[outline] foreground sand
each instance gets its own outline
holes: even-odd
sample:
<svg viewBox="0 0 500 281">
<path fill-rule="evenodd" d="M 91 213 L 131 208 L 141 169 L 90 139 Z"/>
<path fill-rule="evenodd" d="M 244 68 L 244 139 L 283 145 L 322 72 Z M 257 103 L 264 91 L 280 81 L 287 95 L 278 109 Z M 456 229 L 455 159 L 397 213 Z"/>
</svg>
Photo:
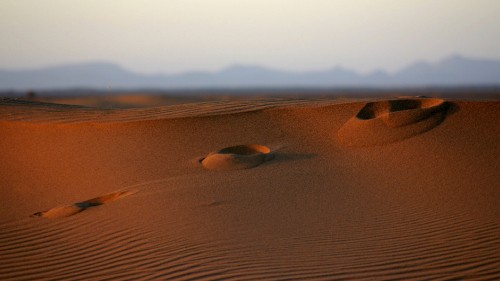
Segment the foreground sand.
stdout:
<svg viewBox="0 0 500 281">
<path fill-rule="evenodd" d="M 313 280 L 411 280 L 492 280 L 500 278 L 500 161 L 500 102 L 482 102 L 407 98 L 394 101 L 360 101 L 347 103 L 331 100 L 272 99 L 208 102 L 138 109 L 106 110 L 76 106 L 47 104 L 4 99 L 0 106 L 0 280 L 211 280 L 215 279 L 260 280 L 304 279 Z"/>
</svg>

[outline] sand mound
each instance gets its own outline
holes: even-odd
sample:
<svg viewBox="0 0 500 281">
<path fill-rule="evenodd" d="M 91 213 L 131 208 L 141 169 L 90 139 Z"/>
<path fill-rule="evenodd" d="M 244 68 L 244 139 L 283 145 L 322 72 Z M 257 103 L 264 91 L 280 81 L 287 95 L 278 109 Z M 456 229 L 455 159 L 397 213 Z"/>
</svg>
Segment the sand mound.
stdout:
<svg viewBox="0 0 500 281">
<path fill-rule="evenodd" d="M 338 132 L 337 136 L 340 143 L 349 146 L 364 146 L 381 145 L 398 141 L 423 133 L 439 125 L 444 120 L 450 103 L 440 99 L 428 98 L 422 99 L 400 99 L 367 103 L 358 113 L 355 117 L 351 118 Z"/>
<path fill-rule="evenodd" d="M 265 161 L 273 159 L 273 155 L 268 147 L 261 145 L 251 144 L 249 145 L 241 145 L 224 148 L 216 152 L 212 152 L 200 161 L 203 167 L 210 170 L 232 170 L 247 169 L 255 167 L 261 164 Z"/>
<path fill-rule="evenodd" d="M 58 207 L 53 208 L 46 211 L 38 212 L 31 215 L 31 217 L 35 217 L 56 218 L 66 217 L 74 215 L 84 211 L 90 208 L 102 205 L 122 198 L 129 195 L 135 193 L 131 191 L 122 191 L 108 194 L 98 197 L 90 199 L 85 201 L 74 203 L 73 205 Z"/>
</svg>

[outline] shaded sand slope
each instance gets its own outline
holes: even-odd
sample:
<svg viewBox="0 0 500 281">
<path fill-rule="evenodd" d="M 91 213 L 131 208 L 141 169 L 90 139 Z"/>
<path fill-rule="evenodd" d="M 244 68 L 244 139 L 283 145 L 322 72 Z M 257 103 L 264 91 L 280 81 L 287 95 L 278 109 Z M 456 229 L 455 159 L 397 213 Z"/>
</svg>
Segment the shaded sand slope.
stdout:
<svg viewBox="0 0 500 281">
<path fill-rule="evenodd" d="M 0 280 L 212 280 L 216 279 L 259 280 L 305 279 L 309 280 L 458 279 L 484 280 L 500 278 L 500 196 L 498 178 L 500 148 L 499 102 L 471 102 L 451 101 L 454 110 L 448 110 L 438 125 L 400 140 L 361 146 L 349 146 L 339 140 L 338 131 L 367 105 L 363 102 L 336 104 L 329 100 L 265 100 L 208 103 L 140 110 L 103 111 L 84 108 L 4 101 L 0 106 L 0 197 L 3 201 L 0 214 Z M 235 166 L 229 170 L 204 168 L 200 161 L 213 151 L 239 155 L 268 154 L 267 149 L 258 146 L 232 147 L 253 144 L 265 146 L 274 157 L 250 166 Z M 413 123 L 425 122 L 426 118 L 415 118 Z"/>
</svg>

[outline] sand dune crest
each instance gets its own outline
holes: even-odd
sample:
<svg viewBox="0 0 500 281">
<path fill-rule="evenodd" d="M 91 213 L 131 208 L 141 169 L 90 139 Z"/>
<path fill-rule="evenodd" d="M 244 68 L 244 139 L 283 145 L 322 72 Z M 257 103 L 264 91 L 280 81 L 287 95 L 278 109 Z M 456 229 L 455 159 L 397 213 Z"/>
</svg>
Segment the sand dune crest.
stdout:
<svg viewBox="0 0 500 281">
<path fill-rule="evenodd" d="M 136 193 L 133 191 L 122 191 L 108 194 L 98 197 L 94 198 L 84 201 L 75 203 L 71 205 L 66 206 L 62 206 L 53 208 L 46 211 L 38 212 L 31 215 L 31 217 L 59 218 L 71 216 L 77 214 L 86 210 L 89 208 L 99 206 L 110 202 L 115 201 L 131 194 Z"/>
<path fill-rule="evenodd" d="M 273 159 L 273 155 L 268 147 L 261 145 L 252 144 L 248 145 L 241 145 L 229 147 L 211 153 L 206 157 L 200 161 L 203 167 L 210 170 L 233 170 L 253 168 L 261 164 L 265 161 Z"/>
<path fill-rule="evenodd" d="M 351 146 L 364 146 L 381 145 L 398 141 L 423 133 L 439 125 L 444 119 L 450 104 L 442 99 L 426 98 L 421 99 L 400 99 L 383 101 L 369 102 L 359 111 L 357 115 L 349 120 L 340 129 L 337 135 L 339 142 L 344 145 Z"/>
</svg>

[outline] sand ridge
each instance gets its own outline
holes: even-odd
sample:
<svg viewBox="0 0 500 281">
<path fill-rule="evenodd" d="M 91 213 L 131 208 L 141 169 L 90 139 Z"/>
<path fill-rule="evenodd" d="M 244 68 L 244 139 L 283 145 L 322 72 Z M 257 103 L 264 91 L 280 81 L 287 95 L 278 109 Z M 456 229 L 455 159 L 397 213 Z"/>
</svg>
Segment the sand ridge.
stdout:
<svg viewBox="0 0 500 281">
<path fill-rule="evenodd" d="M 140 108 L 117 109 L 88 107 L 79 105 L 61 104 L 33 101 L 29 101 L 18 99 L 4 98 L 0 100 L 0 121 L 11 121 L 31 123 L 60 123 L 64 124 L 79 123 L 117 123 L 180 118 L 217 116 L 221 115 L 243 113 L 275 108 L 310 106 L 325 106 L 329 104 L 335 104 L 346 102 L 345 100 L 305 99 L 281 98 L 263 98 L 238 101 L 211 101 L 177 105 Z"/>
<path fill-rule="evenodd" d="M 401 106 L 392 100 L 366 106 L 381 99 L 350 102 L 262 99 L 258 101 L 213 102 L 180 106 L 112 111 L 79 107 L 9 102 L 0 105 L 0 197 L 3 201 L 0 211 L 0 280 L 278 280 L 289 279 L 312 280 L 494 280 L 500 278 L 500 242 L 498 162 L 500 127 L 496 121 L 500 112 L 500 102 L 448 101 L 456 108 L 453 114 L 447 111 L 439 125 L 404 139 L 379 145 L 347 146 L 337 141 L 339 130 L 362 111 L 361 118 L 383 122 L 388 133 L 430 121 L 439 110 L 427 116 L 419 110 L 439 105 L 442 101 L 403 102 L 403 110 L 390 109 L 387 105 Z M 249 155 L 262 160 L 262 155 L 274 154 L 274 158 L 252 168 L 213 171 L 191 161 L 212 152 L 229 155 Z M 393 127 L 384 124 L 383 116 L 398 112 L 403 116 L 388 121 Z M 41 216 L 55 214 L 56 219 L 29 218 L 38 211 Z M 138 191 L 124 198 L 128 191 Z M 421 100 L 405 97 L 400 100 Z"/>
<path fill-rule="evenodd" d="M 31 217 L 57 218 L 65 217 L 77 214 L 86 210 L 90 208 L 96 207 L 122 198 L 132 194 L 136 191 L 122 191 L 108 194 L 87 200 L 75 203 L 71 205 L 59 207 L 52 208 L 48 210 L 32 214 Z"/>
</svg>

